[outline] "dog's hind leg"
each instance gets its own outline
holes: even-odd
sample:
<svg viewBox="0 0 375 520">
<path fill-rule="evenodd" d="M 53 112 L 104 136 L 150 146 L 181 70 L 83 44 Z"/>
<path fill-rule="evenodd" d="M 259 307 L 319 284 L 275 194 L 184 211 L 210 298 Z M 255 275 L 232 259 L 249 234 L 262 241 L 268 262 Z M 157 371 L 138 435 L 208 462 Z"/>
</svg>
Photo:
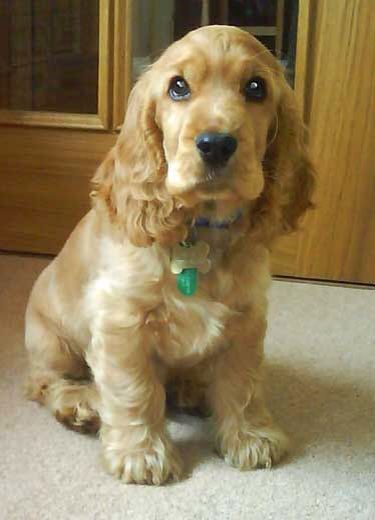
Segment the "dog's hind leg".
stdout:
<svg viewBox="0 0 375 520">
<path fill-rule="evenodd" d="M 97 412 L 98 406 L 98 393 L 94 382 L 90 381 L 77 381 L 65 379 L 60 379 L 50 384 L 46 395 L 45 402 L 46 406 L 52 411 L 57 420 L 69 428 L 82 433 L 98 433 L 100 426 L 100 420 Z"/>
<path fill-rule="evenodd" d="M 30 370 L 26 390 L 28 398 L 44 405 L 55 415 L 56 419 L 65 425 L 77 431 L 84 432 L 97 432 L 100 425 L 99 417 L 97 412 L 98 406 L 98 396 L 95 385 L 90 378 L 90 371 L 84 359 L 72 350 L 64 339 L 58 336 L 50 322 L 34 309 L 29 308 L 26 315 L 26 328 L 25 341 L 30 363 Z"/>
</svg>

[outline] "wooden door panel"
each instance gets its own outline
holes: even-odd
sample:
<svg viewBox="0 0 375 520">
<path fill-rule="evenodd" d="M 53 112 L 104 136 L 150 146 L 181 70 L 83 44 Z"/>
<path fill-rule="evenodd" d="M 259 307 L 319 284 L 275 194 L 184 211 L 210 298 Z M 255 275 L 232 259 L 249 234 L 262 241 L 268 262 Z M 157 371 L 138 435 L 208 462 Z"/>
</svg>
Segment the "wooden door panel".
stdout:
<svg viewBox="0 0 375 520">
<path fill-rule="evenodd" d="M 312 3 L 309 37 L 309 51 L 306 66 L 305 86 L 306 117 L 309 128 L 312 151 L 318 171 L 317 193 L 315 197 L 317 209 L 307 215 L 303 227 L 303 232 L 282 240 L 274 252 L 274 272 L 310 278 L 367 283 L 375 283 L 375 127 L 374 123 L 375 105 L 375 85 L 374 81 L 375 59 L 375 2 L 371 0 L 318 0 Z"/>
<path fill-rule="evenodd" d="M 89 180 L 116 138 L 116 134 L 96 133 L 79 130 L 48 129 L 0 127 L 0 169 L 1 175 L 0 198 L 0 240 L 2 249 L 44 253 L 57 253 L 71 231 L 89 207 Z"/>
</svg>

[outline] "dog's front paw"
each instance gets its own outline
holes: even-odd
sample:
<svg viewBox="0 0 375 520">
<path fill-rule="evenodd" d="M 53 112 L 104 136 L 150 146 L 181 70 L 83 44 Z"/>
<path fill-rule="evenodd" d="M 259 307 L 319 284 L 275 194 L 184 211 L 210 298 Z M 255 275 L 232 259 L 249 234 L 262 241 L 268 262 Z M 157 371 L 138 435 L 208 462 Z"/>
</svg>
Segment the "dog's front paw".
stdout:
<svg viewBox="0 0 375 520">
<path fill-rule="evenodd" d="M 138 447 L 134 447 L 130 449 L 124 446 L 124 449 L 113 449 L 113 446 L 105 446 L 103 454 L 104 464 L 108 472 L 126 483 L 149 484 L 160 485 L 169 481 L 175 481 L 179 480 L 182 470 L 181 460 L 177 451 L 168 439 L 158 436 L 148 448 Z"/>
<path fill-rule="evenodd" d="M 284 433 L 275 427 L 268 427 L 260 429 L 249 428 L 247 431 L 233 432 L 218 439 L 217 447 L 219 452 L 223 457 L 226 463 L 241 470 L 247 470 L 262 467 L 269 468 L 280 460 L 287 451 L 288 447 L 288 440 Z"/>
</svg>

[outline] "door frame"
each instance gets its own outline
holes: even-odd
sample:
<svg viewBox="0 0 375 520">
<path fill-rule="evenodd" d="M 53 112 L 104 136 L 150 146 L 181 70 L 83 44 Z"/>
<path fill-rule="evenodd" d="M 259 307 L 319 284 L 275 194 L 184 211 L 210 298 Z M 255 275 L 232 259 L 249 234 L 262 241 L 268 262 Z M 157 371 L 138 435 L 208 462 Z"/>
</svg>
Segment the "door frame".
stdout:
<svg viewBox="0 0 375 520">
<path fill-rule="evenodd" d="M 125 110 L 126 101 L 130 91 L 132 74 L 131 67 L 131 28 L 132 0 L 99 0 L 99 37 L 98 60 L 98 101 L 96 114 L 67 113 L 59 112 L 0 109 L 0 125 L 10 125 L 40 127 L 75 128 L 98 130 L 111 130 L 119 126 Z"/>
</svg>

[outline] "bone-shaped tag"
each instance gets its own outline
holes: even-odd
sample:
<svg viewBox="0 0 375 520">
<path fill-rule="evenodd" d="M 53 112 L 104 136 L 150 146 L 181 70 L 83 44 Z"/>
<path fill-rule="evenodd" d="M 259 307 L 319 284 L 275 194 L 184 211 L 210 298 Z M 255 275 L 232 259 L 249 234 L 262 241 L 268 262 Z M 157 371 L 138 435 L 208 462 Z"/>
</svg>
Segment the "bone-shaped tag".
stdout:
<svg viewBox="0 0 375 520">
<path fill-rule="evenodd" d="M 177 244 L 172 248 L 171 269 L 172 273 L 177 274 L 181 273 L 185 269 L 196 268 L 200 272 L 204 274 L 210 270 L 211 266 L 211 261 L 207 258 L 210 250 L 209 246 L 205 241 L 200 241 L 194 244 L 188 245 Z"/>
</svg>

